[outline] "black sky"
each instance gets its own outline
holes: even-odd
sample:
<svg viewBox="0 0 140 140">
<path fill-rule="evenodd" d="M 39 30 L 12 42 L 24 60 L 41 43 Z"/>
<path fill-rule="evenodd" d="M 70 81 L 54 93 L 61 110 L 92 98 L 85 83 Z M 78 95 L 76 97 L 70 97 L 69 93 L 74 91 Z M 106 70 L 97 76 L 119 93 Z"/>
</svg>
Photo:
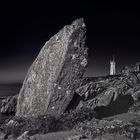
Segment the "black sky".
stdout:
<svg viewBox="0 0 140 140">
<path fill-rule="evenodd" d="M 140 30 L 140 22 L 139 9 L 138 4 L 132 3 L 128 3 L 103 2 L 99 1 L 89 2 L 88 0 L 84 1 L 66 1 L 62 0 L 58 2 L 51 1 L 47 1 L 44 3 L 34 1 L 29 3 L 19 2 L 12 2 L 10 3 L 6 2 L 0 4 L 0 82 L 20 82 L 23 80 L 27 70 L 39 52 L 39 51 L 48 39 L 60 30 L 64 25 L 69 24 L 75 19 L 83 17 L 85 21 L 87 28 L 87 45 L 90 49 L 89 50 L 89 66 L 84 76 L 94 76 L 105 75 L 109 74 L 109 62 L 113 54 L 115 54 L 116 62 L 118 71 L 125 65 L 133 64 L 138 61 L 140 61 L 140 54 L 139 56 L 140 48 L 139 34 Z"/>
</svg>

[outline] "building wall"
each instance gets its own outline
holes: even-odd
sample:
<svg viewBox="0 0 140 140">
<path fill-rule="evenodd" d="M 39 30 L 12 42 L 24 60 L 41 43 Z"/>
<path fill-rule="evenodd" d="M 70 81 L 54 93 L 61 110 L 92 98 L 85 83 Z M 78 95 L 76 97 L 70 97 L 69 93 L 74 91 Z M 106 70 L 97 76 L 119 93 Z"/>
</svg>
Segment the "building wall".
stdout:
<svg viewBox="0 0 140 140">
<path fill-rule="evenodd" d="M 115 62 L 114 61 L 110 61 L 110 75 L 115 75 Z"/>
</svg>

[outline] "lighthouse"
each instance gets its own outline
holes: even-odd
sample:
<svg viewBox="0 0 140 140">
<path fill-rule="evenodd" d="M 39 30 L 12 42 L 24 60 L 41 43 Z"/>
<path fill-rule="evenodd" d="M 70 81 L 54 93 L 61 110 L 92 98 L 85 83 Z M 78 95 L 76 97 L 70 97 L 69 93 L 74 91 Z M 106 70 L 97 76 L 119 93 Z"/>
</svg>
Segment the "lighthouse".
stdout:
<svg viewBox="0 0 140 140">
<path fill-rule="evenodd" d="M 113 60 L 110 61 L 110 75 L 115 75 L 115 57 L 113 55 Z"/>
</svg>

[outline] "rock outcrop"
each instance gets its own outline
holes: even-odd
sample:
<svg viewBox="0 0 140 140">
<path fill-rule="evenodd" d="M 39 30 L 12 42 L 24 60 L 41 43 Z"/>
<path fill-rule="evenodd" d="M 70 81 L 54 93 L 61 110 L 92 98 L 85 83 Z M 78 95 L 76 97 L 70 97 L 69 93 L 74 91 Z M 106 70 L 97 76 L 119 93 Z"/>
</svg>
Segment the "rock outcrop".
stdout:
<svg viewBox="0 0 140 140">
<path fill-rule="evenodd" d="M 48 41 L 46 43 L 33 63 L 30 68 L 23 83 L 18 99 L 17 105 L 17 109 L 16 116 L 26 117 L 42 115 L 46 114 L 50 114 L 54 116 L 58 116 L 64 112 L 72 98 L 75 90 L 79 87 L 79 84 L 83 75 L 85 71 L 85 67 L 87 66 L 87 49 L 85 46 L 85 41 L 86 37 L 85 35 L 86 31 L 85 24 L 83 19 L 78 19 L 71 24 L 66 26 L 55 35 Z"/>
<path fill-rule="evenodd" d="M 111 77 L 113 76 L 100 77 L 96 79 L 92 78 L 87 78 L 83 79 L 83 83 L 76 91 L 77 94 L 81 96 L 83 100 L 81 101 L 79 105 L 80 107 L 82 106 L 94 109 L 98 115 L 98 116 L 103 117 L 112 116 L 114 115 L 128 112 L 130 107 L 132 107 L 131 110 L 131 111 L 135 108 L 137 108 L 137 112 L 138 112 L 140 95 L 140 73 L 138 72 L 130 72 L 126 75 L 122 74 L 118 75 Z M 133 106 L 133 105 L 136 101 L 137 105 Z"/>
<path fill-rule="evenodd" d="M 0 116 L 3 119 L 0 119 L 0 124 L 2 124 L 0 128 L 0 137 L 5 137 L 10 139 L 19 137 L 19 139 L 28 139 L 35 138 L 41 139 L 42 137 L 46 137 L 46 133 L 66 130 L 73 129 L 77 130 L 87 137 L 97 138 L 112 137 L 116 140 L 117 139 L 121 139 L 121 137 L 125 137 L 125 139 L 132 139 L 136 137 L 140 137 L 140 72 L 129 72 L 127 75 L 123 74 L 112 76 L 101 77 L 95 78 L 83 78 L 80 84 L 79 88 L 76 89 L 73 98 L 69 104 L 69 107 L 70 111 L 68 111 L 59 117 L 57 118 L 47 115 L 35 117 L 25 118 L 20 117 L 16 116 L 12 118 L 5 116 Z M 76 104 L 76 109 L 70 106 L 73 105 L 73 101 L 77 102 L 76 98 L 80 98 L 80 102 L 78 101 L 79 104 Z M 11 103 L 9 102 L 13 100 L 7 100 L 6 104 Z"/>
<path fill-rule="evenodd" d="M 6 98 L 1 101 L 2 102 L 0 106 L 0 111 L 2 114 L 9 115 L 15 115 L 17 102 L 17 95 L 15 96 L 11 96 Z"/>
</svg>

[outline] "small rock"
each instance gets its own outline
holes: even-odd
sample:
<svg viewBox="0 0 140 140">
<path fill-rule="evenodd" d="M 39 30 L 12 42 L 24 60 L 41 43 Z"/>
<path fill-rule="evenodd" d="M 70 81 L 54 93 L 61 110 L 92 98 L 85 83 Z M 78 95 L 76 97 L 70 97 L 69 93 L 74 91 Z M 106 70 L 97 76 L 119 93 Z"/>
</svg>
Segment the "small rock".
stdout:
<svg viewBox="0 0 140 140">
<path fill-rule="evenodd" d="M 29 139 L 28 132 L 30 131 L 25 131 L 22 135 L 17 138 L 17 140 L 26 140 L 27 139 L 28 140 Z"/>
<path fill-rule="evenodd" d="M 86 67 L 88 63 L 86 58 L 84 58 L 81 63 L 82 66 L 85 67 Z"/>
<path fill-rule="evenodd" d="M 77 136 L 72 136 L 65 139 L 67 140 L 81 140 L 82 137 L 83 139 L 83 135 L 75 135 Z"/>
<path fill-rule="evenodd" d="M 5 138 L 6 134 L 1 131 L 0 132 L 0 140 L 3 140 Z"/>
<path fill-rule="evenodd" d="M 2 100 L 1 110 L 0 108 L 0 110 L 2 114 L 10 115 L 8 114 L 13 115 L 14 115 L 16 111 L 17 98 L 17 94 L 16 96 L 7 97 L 7 98 Z"/>
<path fill-rule="evenodd" d="M 6 125 L 10 126 L 9 125 L 17 126 L 18 123 L 16 121 L 12 120 L 10 120 Z"/>
</svg>

